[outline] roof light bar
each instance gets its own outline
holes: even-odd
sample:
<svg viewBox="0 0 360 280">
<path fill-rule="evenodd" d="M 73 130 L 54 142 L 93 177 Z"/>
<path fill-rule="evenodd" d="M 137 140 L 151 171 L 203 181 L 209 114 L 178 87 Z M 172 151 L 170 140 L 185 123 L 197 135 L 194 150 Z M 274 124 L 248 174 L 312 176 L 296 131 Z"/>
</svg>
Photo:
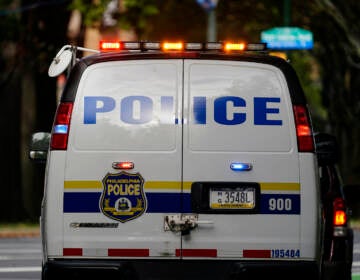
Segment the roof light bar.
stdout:
<svg viewBox="0 0 360 280">
<path fill-rule="evenodd" d="M 205 43 L 195 42 L 189 42 L 185 43 L 181 42 L 154 42 L 132 41 L 100 41 L 100 50 L 103 51 L 135 50 L 144 50 L 142 51 L 151 50 L 176 51 L 190 50 L 217 51 L 233 52 L 240 51 L 262 51 L 266 50 L 266 43 L 249 43 L 249 44 L 242 42 L 237 43 L 231 42 L 209 42 Z"/>
</svg>

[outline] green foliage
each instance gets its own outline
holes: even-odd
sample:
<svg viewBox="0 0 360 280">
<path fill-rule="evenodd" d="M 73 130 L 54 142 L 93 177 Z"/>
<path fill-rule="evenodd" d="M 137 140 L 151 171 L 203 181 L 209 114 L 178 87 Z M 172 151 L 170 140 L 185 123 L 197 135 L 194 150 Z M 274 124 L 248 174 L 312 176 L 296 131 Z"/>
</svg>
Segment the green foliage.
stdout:
<svg viewBox="0 0 360 280">
<path fill-rule="evenodd" d="M 313 55 L 306 51 L 289 51 L 290 62 L 295 69 L 298 75 L 306 97 L 309 104 L 315 130 L 320 131 L 324 131 L 325 124 L 328 120 L 327 111 L 323 104 L 322 95 L 322 88 L 319 70 L 319 67 Z"/>
<path fill-rule="evenodd" d="M 68 8 L 73 9 L 79 10 L 83 17 L 84 24 L 87 26 L 94 26 L 99 25 L 99 23 L 108 4 L 111 0 L 99 0 L 95 1 L 89 0 L 73 0 L 73 1 Z"/>
<path fill-rule="evenodd" d="M 120 9 L 119 12 L 113 14 L 113 18 L 117 19 L 119 27 L 123 29 L 127 29 L 134 28 L 136 32 L 139 36 L 143 33 L 147 26 L 149 17 L 157 14 L 158 12 L 157 6 L 155 4 L 155 0 L 123 0 L 123 9 Z M 71 9 L 75 9 L 79 10 L 83 17 L 84 23 L 87 26 L 100 26 L 102 17 L 107 7 L 111 0 L 99 0 L 95 1 L 89 0 L 74 0 L 69 7 Z"/>
<path fill-rule="evenodd" d="M 134 28 L 137 35 L 138 35 L 140 38 L 147 26 L 149 18 L 155 15 L 159 12 L 154 0 L 124 0 L 124 11 L 121 12 L 119 16 L 119 27 L 126 29 Z"/>
</svg>

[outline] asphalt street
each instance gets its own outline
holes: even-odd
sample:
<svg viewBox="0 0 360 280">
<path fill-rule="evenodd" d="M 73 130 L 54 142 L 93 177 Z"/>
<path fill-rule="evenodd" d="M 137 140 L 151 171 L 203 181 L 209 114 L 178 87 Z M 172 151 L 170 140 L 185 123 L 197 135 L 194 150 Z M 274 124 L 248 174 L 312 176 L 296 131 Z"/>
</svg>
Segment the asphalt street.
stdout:
<svg viewBox="0 0 360 280">
<path fill-rule="evenodd" d="M 41 279 L 41 242 L 39 237 L 33 237 L 29 238 L 0 238 L 0 280 L 22 280 Z M 360 230 L 355 230 L 354 240 L 354 244 L 353 275 L 353 279 L 360 279 Z"/>
</svg>

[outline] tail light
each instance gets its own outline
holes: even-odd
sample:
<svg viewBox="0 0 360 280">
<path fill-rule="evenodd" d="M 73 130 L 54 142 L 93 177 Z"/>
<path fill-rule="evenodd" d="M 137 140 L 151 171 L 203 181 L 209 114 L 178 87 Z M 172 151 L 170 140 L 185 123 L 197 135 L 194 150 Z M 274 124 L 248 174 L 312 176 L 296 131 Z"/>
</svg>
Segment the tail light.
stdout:
<svg viewBox="0 0 360 280">
<path fill-rule="evenodd" d="M 342 226 L 346 225 L 347 219 L 346 209 L 344 200 L 341 198 L 336 198 L 333 203 L 333 209 L 334 213 L 333 222 L 334 226 Z"/>
<path fill-rule="evenodd" d="M 51 150 L 65 150 L 67 149 L 67 145 L 70 126 L 70 122 L 73 105 L 73 103 L 71 102 L 63 102 L 65 103 L 60 103 L 60 104 L 57 110 L 53 127 L 52 133 L 51 142 L 50 146 Z"/>
<path fill-rule="evenodd" d="M 343 198 L 338 197 L 334 200 L 333 205 L 333 216 L 334 236 L 344 236 L 348 233 L 346 232 L 347 216 L 345 202 Z"/>
<path fill-rule="evenodd" d="M 310 121 L 307 109 L 304 105 L 294 105 L 293 108 L 295 120 L 297 138 L 298 144 L 298 148 L 299 152 L 314 152 L 314 142 L 311 128 Z"/>
</svg>

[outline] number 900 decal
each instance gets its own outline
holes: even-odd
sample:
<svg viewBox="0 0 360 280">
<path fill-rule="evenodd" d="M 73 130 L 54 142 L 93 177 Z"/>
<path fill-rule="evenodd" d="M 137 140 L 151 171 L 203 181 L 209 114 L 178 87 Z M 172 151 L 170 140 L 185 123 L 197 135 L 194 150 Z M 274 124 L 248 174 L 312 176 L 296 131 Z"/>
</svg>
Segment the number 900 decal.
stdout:
<svg viewBox="0 0 360 280">
<path fill-rule="evenodd" d="M 298 194 L 262 194 L 261 213 L 264 214 L 300 214 L 300 195 Z"/>
<path fill-rule="evenodd" d="M 298 249 L 272 249 L 271 252 L 271 258 L 299 258 L 300 256 L 300 250 Z"/>
<path fill-rule="evenodd" d="M 289 198 L 270 198 L 269 201 L 269 210 L 272 211 L 278 210 L 279 211 L 291 211 L 292 209 L 292 200 Z"/>
</svg>

